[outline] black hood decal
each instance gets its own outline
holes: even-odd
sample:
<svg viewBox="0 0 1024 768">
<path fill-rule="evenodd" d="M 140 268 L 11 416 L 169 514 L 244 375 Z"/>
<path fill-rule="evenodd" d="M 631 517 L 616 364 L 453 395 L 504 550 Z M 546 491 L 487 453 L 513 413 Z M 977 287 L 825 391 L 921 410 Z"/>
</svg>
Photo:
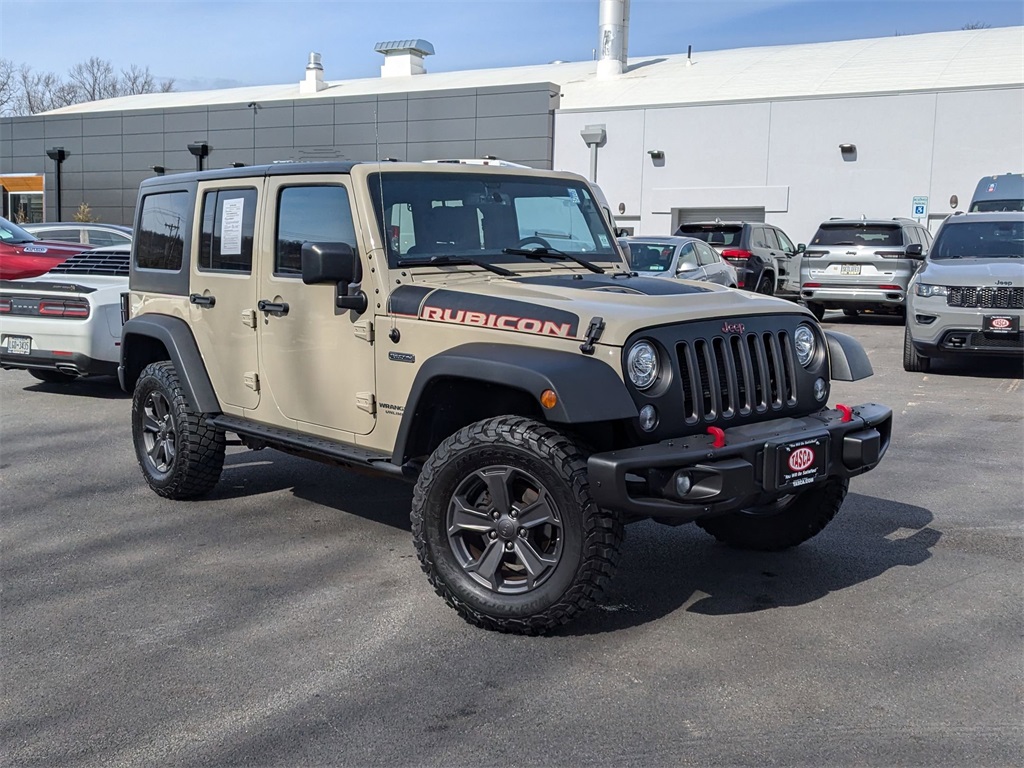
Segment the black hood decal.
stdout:
<svg viewBox="0 0 1024 768">
<path fill-rule="evenodd" d="M 661 278 L 631 277 L 594 274 L 582 275 L 577 273 L 564 275 L 548 275 L 537 277 L 519 277 L 515 281 L 528 285 L 540 285 L 561 288 L 653 296 L 686 295 L 712 292 L 710 288 L 685 284 L 676 280 Z"/>
</svg>

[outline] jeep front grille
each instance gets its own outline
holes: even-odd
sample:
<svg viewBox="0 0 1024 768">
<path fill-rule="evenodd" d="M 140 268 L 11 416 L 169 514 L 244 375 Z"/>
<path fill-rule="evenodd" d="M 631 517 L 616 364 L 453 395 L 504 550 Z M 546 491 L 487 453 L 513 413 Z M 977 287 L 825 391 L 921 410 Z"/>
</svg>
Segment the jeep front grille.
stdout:
<svg viewBox="0 0 1024 768">
<path fill-rule="evenodd" d="M 961 287 L 957 286 L 949 286 L 947 294 L 947 305 L 954 307 L 997 309 L 1024 309 L 1024 288 Z"/>
<path fill-rule="evenodd" d="M 710 341 L 701 338 L 678 342 L 676 347 L 679 364 L 685 420 L 687 424 L 712 423 L 738 415 L 761 414 L 797 405 L 795 356 L 789 334 L 785 331 L 769 332 L 711 337 Z"/>
</svg>

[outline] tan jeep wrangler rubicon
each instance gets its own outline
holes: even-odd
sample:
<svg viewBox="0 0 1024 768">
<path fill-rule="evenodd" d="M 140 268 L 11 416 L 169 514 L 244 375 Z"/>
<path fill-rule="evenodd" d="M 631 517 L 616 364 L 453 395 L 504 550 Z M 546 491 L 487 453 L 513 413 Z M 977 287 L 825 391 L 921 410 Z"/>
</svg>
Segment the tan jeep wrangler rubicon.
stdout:
<svg viewBox="0 0 1024 768">
<path fill-rule="evenodd" d="M 629 273 L 595 190 L 573 173 L 449 164 L 332 162 L 281 164 L 151 178 L 140 186 L 119 374 L 124 390 L 134 393 L 132 433 L 143 476 L 156 493 L 174 500 L 202 496 L 218 482 L 229 432 L 253 449 L 267 447 L 415 480 L 411 530 L 422 567 L 439 594 L 469 622 L 488 628 L 533 634 L 562 624 L 594 603 L 616 568 L 624 524 L 649 518 L 672 525 L 693 521 L 717 538 L 738 547 L 773 551 L 798 544 L 819 532 L 839 510 L 851 477 L 875 468 L 890 443 L 891 410 L 879 405 L 827 408 L 830 378 L 854 380 L 871 374 L 870 363 L 856 340 L 822 330 L 809 312 L 789 302 L 702 283 L 641 278 Z"/>
</svg>

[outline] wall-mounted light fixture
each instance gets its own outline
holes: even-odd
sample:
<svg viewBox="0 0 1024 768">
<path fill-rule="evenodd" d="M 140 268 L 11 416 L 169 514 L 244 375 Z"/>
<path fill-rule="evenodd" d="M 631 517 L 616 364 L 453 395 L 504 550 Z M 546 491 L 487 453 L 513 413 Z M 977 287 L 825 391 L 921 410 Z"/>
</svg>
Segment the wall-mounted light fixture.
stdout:
<svg viewBox="0 0 1024 768">
<path fill-rule="evenodd" d="M 234 168 L 238 168 L 245 167 L 245 163 L 236 161 L 231 163 L 230 162 L 230 167 Z"/>
<path fill-rule="evenodd" d="M 47 156 L 51 159 L 55 161 L 55 171 L 56 221 L 62 221 L 61 213 L 62 209 L 62 177 L 61 168 L 63 161 L 71 154 L 62 147 L 54 147 L 46 151 Z"/>
<path fill-rule="evenodd" d="M 839 145 L 840 152 L 845 155 L 852 154 L 856 153 L 857 149 L 856 145 L 851 143 L 843 143 Z"/>
<path fill-rule="evenodd" d="M 208 143 L 204 141 L 200 142 L 189 143 L 187 147 L 191 154 L 195 155 L 197 164 L 196 171 L 203 171 L 203 159 L 209 155 L 210 147 Z"/>
<path fill-rule="evenodd" d="M 654 160 L 663 160 L 665 156 L 664 150 L 655 149 L 647 150 L 647 154 Z"/>
<path fill-rule="evenodd" d="M 157 174 L 160 175 L 164 174 L 166 170 L 164 166 L 160 165 L 154 165 L 149 167 Z"/>
</svg>

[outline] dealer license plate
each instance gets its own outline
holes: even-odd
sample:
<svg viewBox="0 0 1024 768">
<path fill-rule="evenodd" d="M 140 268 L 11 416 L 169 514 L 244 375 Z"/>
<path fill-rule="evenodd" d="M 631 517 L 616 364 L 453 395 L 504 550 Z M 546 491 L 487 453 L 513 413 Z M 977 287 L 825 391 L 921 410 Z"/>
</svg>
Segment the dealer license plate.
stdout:
<svg viewBox="0 0 1024 768">
<path fill-rule="evenodd" d="M 985 316 L 983 322 L 983 331 L 990 333 L 1001 333 L 1010 334 L 1018 332 L 1019 328 L 1019 318 L 1016 316 Z"/>
<path fill-rule="evenodd" d="M 31 351 L 31 337 L 9 336 L 7 339 L 7 350 L 9 354 L 21 354 L 28 355 Z"/>
<path fill-rule="evenodd" d="M 826 435 L 813 438 L 807 438 L 779 446 L 776 453 L 777 461 L 776 480 L 778 489 L 793 488 L 812 483 L 825 474 L 828 442 Z"/>
<path fill-rule="evenodd" d="M 841 264 L 840 267 L 840 275 L 861 275 L 861 265 L 851 264 Z"/>
</svg>

